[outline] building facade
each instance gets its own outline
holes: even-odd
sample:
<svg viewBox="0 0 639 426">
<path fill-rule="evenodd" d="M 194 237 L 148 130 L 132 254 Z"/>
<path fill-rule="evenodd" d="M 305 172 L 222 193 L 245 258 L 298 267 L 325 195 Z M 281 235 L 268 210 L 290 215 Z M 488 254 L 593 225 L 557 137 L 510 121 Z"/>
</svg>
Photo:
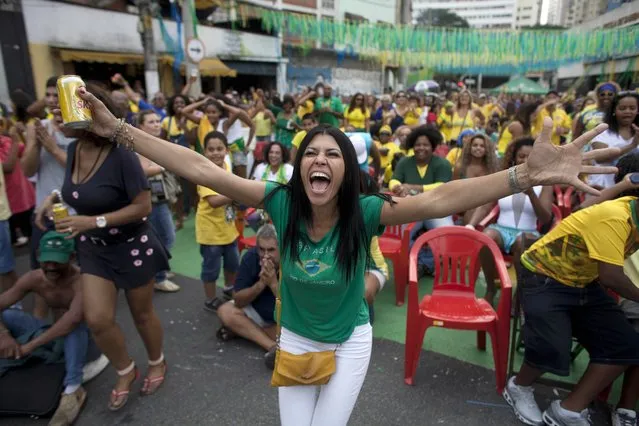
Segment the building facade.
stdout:
<svg viewBox="0 0 639 426">
<path fill-rule="evenodd" d="M 542 8 L 542 0 L 518 0 L 515 21 L 515 28 L 530 27 L 537 25 L 540 23 Z"/>
<path fill-rule="evenodd" d="M 440 0 L 413 0 L 413 21 L 415 22 L 422 12 L 435 9 L 441 9 L 450 11 L 467 20 L 471 27 L 482 28 L 508 28 L 516 26 L 517 0 L 462 0 L 458 1 Z"/>
<path fill-rule="evenodd" d="M 630 57 L 616 58 L 605 61 L 594 61 L 571 64 L 559 68 L 556 73 L 557 87 L 561 90 L 566 90 L 577 85 L 584 91 L 592 89 L 599 79 L 614 79 L 625 88 L 638 83 L 633 81 L 633 76 L 639 72 L 639 55 L 629 56 Z M 634 1 L 622 5 L 602 15 L 576 26 L 573 30 L 580 31 L 585 31 L 603 28 L 618 28 L 628 26 L 639 25 L 639 1 Z"/>
</svg>

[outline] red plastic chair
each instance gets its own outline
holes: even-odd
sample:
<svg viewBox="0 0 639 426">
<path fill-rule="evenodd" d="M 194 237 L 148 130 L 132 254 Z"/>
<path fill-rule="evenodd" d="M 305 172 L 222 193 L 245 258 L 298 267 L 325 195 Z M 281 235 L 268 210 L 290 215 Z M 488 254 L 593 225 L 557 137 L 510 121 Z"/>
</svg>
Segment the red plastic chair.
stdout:
<svg viewBox="0 0 639 426">
<path fill-rule="evenodd" d="M 572 198 L 575 193 L 575 188 L 571 186 L 572 187 L 568 187 L 564 193 L 564 203 L 563 201 L 565 211 L 564 212 L 564 218 L 572 213 Z M 585 201 L 585 194 L 579 191 L 577 194 L 579 205 Z"/>
<path fill-rule="evenodd" d="M 238 243 L 238 247 L 239 253 L 242 253 L 245 248 L 248 249 L 256 246 L 256 236 L 248 237 L 244 237 L 244 218 L 249 216 L 257 210 L 253 208 L 248 208 L 243 214 L 241 218 L 236 219 L 236 227 L 238 230 L 239 236 Z"/>
<path fill-rule="evenodd" d="M 485 350 L 486 340 L 486 332 L 490 333 L 495 365 L 497 390 L 500 394 L 505 386 L 509 345 L 512 288 L 509 276 L 500 250 L 492 240 L 480 232 L 462 227 L 441 227 L 427 232 L 417 239 L 410 252 L 408 301 L 405 354 L 405 383 L 410 385 L 414 384 L 414 378 L 426 330 L 432 326 L 461 330 L 477 330 L 477 345 L 480 350 Z M 494 257 L 502 287 L 497 311 L 486 301 L 475 296 L 475 284 L 480 268 L 479 251 L 486 246 Z M 417 279 L 417 265 L 419 252 L 424 245 L 429 245 L 436 260 L 434 281 L 432 294 L 424 296 L 419 302 Z"/>
<path fill-rule="evenodd" d="M 393 264 L 394 280 L 396 292 L 396 305 L 399 306 L 403 305 L 405 300 L 405 289 L 408 282 L 408 255 L 410 248 L 410 234 L 415 224 L 413 223 L 406 226 L 402 225 L 387 226 L 382 236 L 378 238 L 380 249 L 384 257 L 392 261 Z"/>
</svg>

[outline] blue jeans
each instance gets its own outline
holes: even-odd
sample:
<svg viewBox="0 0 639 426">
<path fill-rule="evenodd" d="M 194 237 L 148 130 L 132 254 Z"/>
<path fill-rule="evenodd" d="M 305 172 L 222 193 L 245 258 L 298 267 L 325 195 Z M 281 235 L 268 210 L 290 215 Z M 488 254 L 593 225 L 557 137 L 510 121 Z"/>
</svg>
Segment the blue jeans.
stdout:
<svg viewBox="0 0 639 426">
<path fill-rule="evenodd" d="M 0 274 L 4 275 L 14 271 L 15 267 L 15 262 L 12 245 L 9 221 L 7 220 L 0 220 Z"/>
<path fill-rule="evenodd" d="M 411 231 L 410 238 L 411 243 L 410 245 L 411 249 L 415 241 L 420 235 L 428 230 L 430 230 L 445 226 L 455 226 L 451 215 L 445 218 L 429 219 L 422 222 L 417 222 Z M 431 249 L 427 247 L 420 250 L 418 258 L 418 265 L 426 266 L 430 271 L 434 271 L 434 258 Z"/>
<path fill-rule="evenodd" d="M 202 258 L 201 280 L 206 283 L 209 282 L 216 282 L 222 267 L 222 258 L 224 262 L 224 270 L 235 274 L 239 268 L 239 253 L 236 239 L 233 243 L 225 245 L 200 245 L 200 251 Z"/>
<path fill-rule="evenodd" d="M 149 218 L 152 228 L 169 253 L 174 243 L 176 235 L 172 214 L 168 203 L 153 204 L 152 211 Z M 166 271 L 161 271 L 157 273 L 155 278 L 157 283 L 164 281 L 166 278 Z"/>
<path fill-rule="evenodd" d="M 88 329 L 85 323 L 81 323 L 72 331 L 64 337 L 64 351 L 66 374 L 64 380 L 64 385 L 81 385 L 83 378 L 83 368 L 86 362 L 89 345 L 95 345 Z M 8 309 L 2 312 L 2 321 L 6 327 L 14 337 L 29 333 L 48 324 L 29 314 L 17 309 Z"/>
</svg>

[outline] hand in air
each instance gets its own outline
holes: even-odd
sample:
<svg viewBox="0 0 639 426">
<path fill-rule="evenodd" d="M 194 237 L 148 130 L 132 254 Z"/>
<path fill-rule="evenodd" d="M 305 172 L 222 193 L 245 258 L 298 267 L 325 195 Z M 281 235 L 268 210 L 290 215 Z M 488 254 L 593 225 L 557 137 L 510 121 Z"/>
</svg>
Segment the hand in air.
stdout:
<svg viewBox="0 0 639 426">
<path fill-rule="evenodd" d="M 543 124 L 543 130 L 536 140 L 532 150 L 526 162 L 527 173 L 531 186 L 542 185 L 567 184 L 573 186 L 578 190 L 594 195 L 599 195 L 599 192 L 579 179 L 579 174 L 609 174 L 618 172 L 616 167 L 611 167 L 584 165 L 585 161 L 596 160 L 607 157 L 620 152 L 619 148 L 610 148 L 595 150 L 583 153 L 583 149 L 594 137 L 603 132 L 609 127 L 605 124 L 601 124 L 594 129 L 585 133 L 571 143 L 561 146 L 551 144 L 551 136 L 553 125 L 552 119 L 545 117 Z"/>
</svg>

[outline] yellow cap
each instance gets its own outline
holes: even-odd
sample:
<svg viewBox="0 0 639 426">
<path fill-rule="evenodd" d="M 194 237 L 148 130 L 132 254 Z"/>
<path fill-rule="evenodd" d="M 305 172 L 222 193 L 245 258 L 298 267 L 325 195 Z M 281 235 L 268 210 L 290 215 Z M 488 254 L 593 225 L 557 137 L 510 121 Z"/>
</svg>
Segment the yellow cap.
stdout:
<svg viewBox="0 0 639 426">
<path fill-rule="evenodd" d="M 381 127 L 379 131 L 379 134 L 384 133 L 392 134 L 392 130 L 390 126 L 389 125 L 385 125 Z"/>
</svg>

